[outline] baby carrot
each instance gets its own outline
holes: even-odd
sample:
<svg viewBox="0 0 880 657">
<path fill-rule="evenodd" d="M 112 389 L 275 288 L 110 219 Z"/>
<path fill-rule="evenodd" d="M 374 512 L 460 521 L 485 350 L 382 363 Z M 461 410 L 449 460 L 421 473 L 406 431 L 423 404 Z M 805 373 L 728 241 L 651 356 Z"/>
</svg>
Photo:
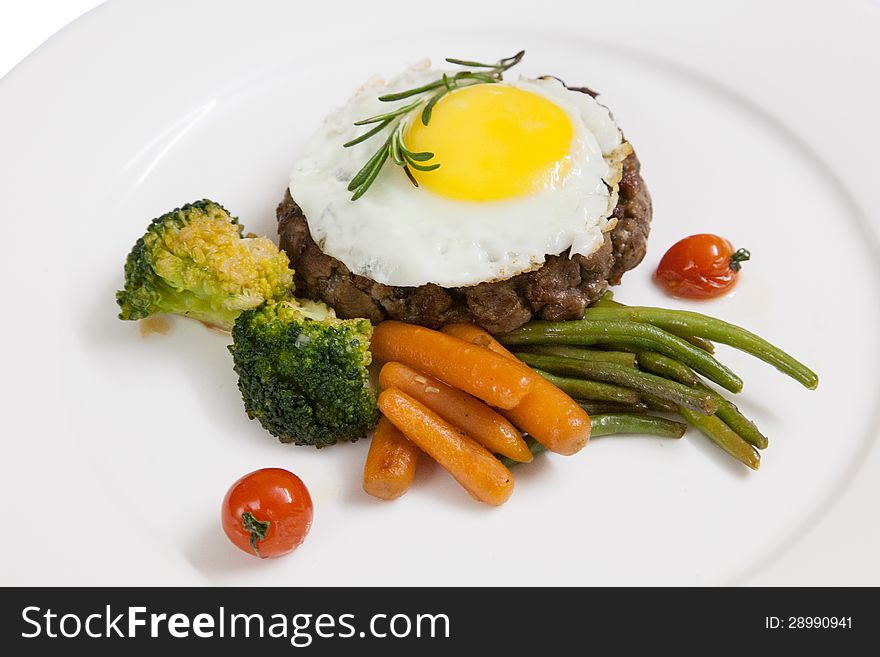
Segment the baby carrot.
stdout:
<svg viewBox="0 0 880 657">
<path fill-rule="evenodd" d="M 363 488 L 369 494 L 380 499 L 389 500 L 399 497 L 407 491 L 414 477 L 420 451 L 418 447 L 410 441 L 390 422 L 382 416 L 375 430 L 364 467 Z"/>
<path fill-rule="evenodd" d="M 401 363 L 389 362 L 384 365 L 379 376 L 381 389 L 397 388 L 423 404 L 454 426 L 462 430 L 490 451 L 521 462 L 532 461 L 532 455 L 520 432 L 506 419 L 481 401 L 432 377 L 423 374 Z"/>
<path fill-rule="evenodd" d="M 445 325 L 441 330 L 445 333 L 475 345 L 484 347 L 502 356 L 519 363 L 518 359 L 489 333 L 484 329 L 477 325 L 469 323 L 456 323 Z"/>
<path fill-rule="evenodd" d="M 461 431 L 452 426 L 424 405 L 396 388 L 389 388 L 380 394 L 378 400 L 379 409 L 403 434 L 433 458 L 453 476 L 474 498 L 491 505 L 502 505 L 513 492 L 514 482 L 512 474 L 503 464 L 481 445 Z"/>
<path fill-rule="evenodd" d="M 501 411 L 514 425 L 532 436 L 551 451 L 566 455 L 575 454 L 587 444 L 591 429 L 590 417 L 573 399 L 550 382 L 540 378 L 525 397 L 514 408 Z M 443 331 L 473 344 L 482 346 L 518 363 L 523 368 L 528 368 L 481 327 L 470 324 L 453 324 L 444 327 Z"/>
<path fill-rule="evenodd" d="M 503 411 L 504 415 L 516 426 L 536 439 L 551 451 L 564 455 L 572 455 L 581 450 L 589 440 L 591 429 L 590 416 L 572 398 L 548 381 L 542 379 L 515 408 Z"/>
<path fill-rule="evenodd" d="M 379 362 L 397 361 L 418 369 L 476 397 L 495 407 L 506 409 L 516 406 L 526 395 L 534 383 L 540 377 L 497 354 L 449 335 L 423 327 L 395 321 L 384 321 L 375 328 L 371 342 L 372 357 Z"/>
</svg>

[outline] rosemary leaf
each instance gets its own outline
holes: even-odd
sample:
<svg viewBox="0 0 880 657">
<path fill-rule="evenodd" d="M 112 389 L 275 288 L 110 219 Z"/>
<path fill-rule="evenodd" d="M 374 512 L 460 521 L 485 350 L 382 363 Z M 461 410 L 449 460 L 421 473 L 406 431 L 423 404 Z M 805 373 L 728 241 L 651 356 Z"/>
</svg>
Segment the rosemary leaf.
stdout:
<svg viewBox="0 0 880 657">
<path fill-rule="evenodd" d="M 435 170 L 439 168 L 441 164 L 437 163 L 430 165 L 423 165 L 411 160 L 407 157 L 407 162 L 408 166 L 420 171 L 424 171 L 426 172 Z"/>
<path fill-rule="evenodd" d="M 400 92 L 382 95 L 378 97 L 378 100 L 384 102 L 390 102 L 404 99 L 412 96 L 421 94 L 439 87 L 444 86 L 444 81 L 440 80 L 419 87 Z"/>
<path fill-rule="evenodd" d="M 344 147 L 351 147 L 368 139 L 382 130 L 389 125 L 392 119 L 389 118 L 376 125 L 375 127 L 356 138 L 349 141 L 342 145 Z"/>
<path fill-rule="evenodd" d="M 409 166 L 405 165 L 403 167 L 404 171 L 410 181 L 415 187 L 420 187 L 417 181 L 410 170 Z"/>
<path fill-rule="evenodd" d="M 446 58 L 446 62 L 457 65 L 470 67 L 487 68 L 496 68 L 499 64 L 489 64 L 472 61 L 453 58 Z"/>
<path fill-rule="evenodd" d="M 402 145 L 401 138 L 399 134 L 399 130 L 396 130 L 394 135 L 390 143 L 390 154 L 393 160 L 398 166 L 406 166 L 402 153 Z"/>
<path fill-rule="evenodd" d="M 383 148 L 379 153 L 381 157 L 380 158 L 377 165 L 370 170 L 367 177 L 355 191 L 351 199 L 352 201 L 359 199 L 367 190 L 370 187 L 381 170 L 388 156 L 388 148 Z"/>
<path fill-rule="evenodd" d="M 438 101 L 448 93 L 449 93 L 450 89 L 444 89 L 430 98 L 422 111 L 421 118 L 423 125 L 428 126 L 434 107 Z"/>
<path fill-rule="evenodd" d="M 377 115 L 355 122 L 354 125 L 359 126 L 380 122 L 397 117 L 406 113 L 418 106 L 422 102 L 420 99 L 409 104 L 396 109 L 389 112 Z"/>
<path fill-rule="evenodd" d="M 348 191 L 353 191 L 363 183 L 369 177 L 371 170 L 381 161 L 383 165 L 388 154 L 388 150 L 391 137 L 384 144 L 367 162 L 357 174 L 353 177 L 348 186 Z"/>
<path fill-rule="evenodd" d="M 409 159 L 418 162 L 424 162 L 434 157 L 434 153 L 425 151 L 426 152 L 414 152 L 407 149 L 401 140 L 401 147 L 404 155 Z"/>
<path fill-rule="evenodd" d="M 521 61 L 525 54 L 525 50 L 521 50 L 513 56 L 499 60 L 498 64 L 500 68 L 504 71 L 512 67 L 517 64 Z"/>
<path fill-rule="evenodd" d="M 467 78 L 477 80 L 487 83 L 494 83 L 500 81 L 501 78 L 486 74 L 480 73 L 474 73 L 468 74 Z"/>
</svg>

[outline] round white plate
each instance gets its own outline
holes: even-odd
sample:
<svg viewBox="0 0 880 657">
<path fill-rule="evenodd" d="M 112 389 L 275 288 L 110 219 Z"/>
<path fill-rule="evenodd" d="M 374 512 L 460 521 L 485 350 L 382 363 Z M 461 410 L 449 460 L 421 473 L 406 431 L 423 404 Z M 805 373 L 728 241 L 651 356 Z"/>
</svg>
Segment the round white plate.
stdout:
<svg viewBox="0 0 880 657">
<path fill-rule="evenodd" d="M 110 2 L 65 29 L 0 82 L 0 210 L 7 236 L 0 264 L 4 283 L 1 476 L 9 530 L 0 567 L 4 584 L 568 584 L 879 583 L 877 513 L 867 513 L 880 490 L 877 453 L 880 289 L 876 186 L 877 85 L 867 85 L 879 47 L 868 36 L 879 24 L 874 4 L 853 2 L 832 13 L 804 7 L 796 24 L 786 19 L 801 5 L 712 7 L 699 3 L 555 3 L 550 13 L 516 12 L 509 3 L 444 3 L 431 18 L 409 3 L 375 3 L 347 12 L 334 4 L 192 0 L 178 3 Z M 411 492 L 394 503 L 377 502 L 360 491 L 360 476 L 368 442 L 317 450 L 280 444 L 244 415 L 224 336 L 180 319 L 167 336 L 141 337 L 137 324 L 117 321 L 114 291 L 121 285 L 123 259 L 152 216 L 203 196 L 226 204 L 254 232 L 275 235 L 274 211 L 299 147 L 328 111 L 374 73 L 389 75 L 424 56 L 495 59 L 526 47 L 521 74 L 550 74 L 599 90 L 638 152 L 655 202 L 654 228 L 646 261 L 616 291 L 623 302 L 689 307 L 659 294 L 649 276 L 664 248 L 690 232 L 717 231 L 753 253 L 734 296 L 694 307 L 753 329 L 807 362 L 822 376 L 819 391 L 809 392 L 762 363 L 723 347 L 718 352 L 747 382 L 738 403 L 771 436 L 760 473 L 745 470 L 693 430 L 681 441 L 635 437 L 599 438 L 575 458 L 547 457 L 517 469 L 517 493 L 497 510 L 474 503 L 441 468 L 423 467 Z M 226 489 L 238 476 L 262 466 L 288 467 L 306 480 L 315 501 L 315 523 L 307 542 L 291 557 L 260 563 L 231 547 L 219 526 L 219 506 Z"/>
</svg>

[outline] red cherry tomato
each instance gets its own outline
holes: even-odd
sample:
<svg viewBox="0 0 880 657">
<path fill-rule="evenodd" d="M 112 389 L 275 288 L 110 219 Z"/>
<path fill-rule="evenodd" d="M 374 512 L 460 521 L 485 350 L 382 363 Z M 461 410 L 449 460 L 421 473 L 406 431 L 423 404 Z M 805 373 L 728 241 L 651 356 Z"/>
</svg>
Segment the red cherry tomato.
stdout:
<svg viewBox="0 0 880 657">
<path fill-rule="evenodd" d="M 750 253 L 744 249 L 735 250 L 728 240 L 712 234 L 697 234 L 685 238 L 674 244 L 662 258 L 654 275 L 654 280 L 670 294 L 677 297 L 700 299 L 717 297 L 731 289 L 736 283 L 742 262 L 750 259 Z"/>
<path fill-rule="evenodd" d="M 290 552 L 302 543 L 309 531 L 313 516 L 313 505 L 308 491 L 301 479 L 289 471 L 278 468 L 264 468 L 246 475 L 233 484 L 224 498 L 222 509 L 222 523 L 224 531 L 231 541 L 242 550 L 262 558 L 281 556 Z"/>
</svg>

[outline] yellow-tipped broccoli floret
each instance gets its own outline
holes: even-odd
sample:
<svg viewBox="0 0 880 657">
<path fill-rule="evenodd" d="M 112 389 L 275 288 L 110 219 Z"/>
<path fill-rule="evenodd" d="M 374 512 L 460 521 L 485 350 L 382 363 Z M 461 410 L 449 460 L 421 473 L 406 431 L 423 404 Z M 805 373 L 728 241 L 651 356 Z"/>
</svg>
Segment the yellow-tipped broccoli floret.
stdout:
<svg viewBox="0 0 880 657">
<path fill-rule="evenodd" d="M 154 220 L 128 256 L 125 267 L 125 288 L 116 294 L 122 320 L 135 320 L 162 313 L 184 315 L 230 331 L 236 318 L 242 311 L 254 308 L 269 300 L 286 298 L 293 290 L 293 275 L 287 255 L 266 237 L 242 237 L 242 225 L 221 206 L 213 201 L 203 200 L 179 208 Z"/>
</svg>

